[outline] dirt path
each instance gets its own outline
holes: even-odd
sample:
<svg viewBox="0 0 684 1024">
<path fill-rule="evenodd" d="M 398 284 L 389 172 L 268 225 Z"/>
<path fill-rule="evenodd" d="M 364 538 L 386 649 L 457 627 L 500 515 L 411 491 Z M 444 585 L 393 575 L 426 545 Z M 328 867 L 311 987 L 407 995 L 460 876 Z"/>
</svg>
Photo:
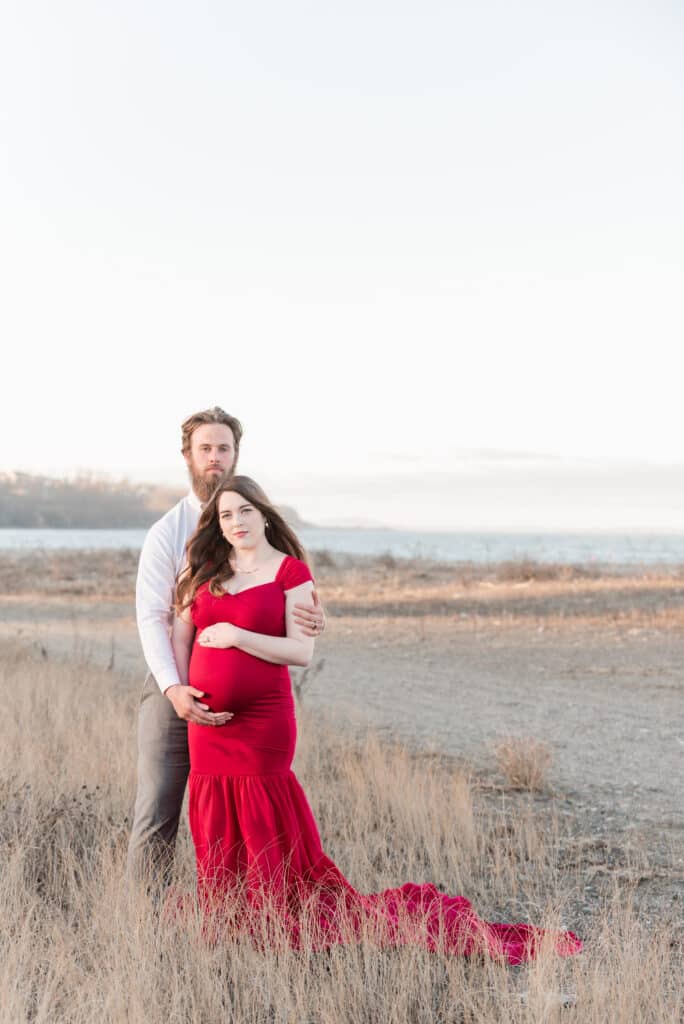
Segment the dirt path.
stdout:
<svg viewBox="0 0 684 1024">
<path fill-rule="evenodd" d="M 623 633 L 601 630 L 565 631 L 508 626 L 466 631 L 446 628 L 443 619 L 423 619 L 417 645 L 414 628 L 402 620 L 363 621 L 339 619 L 318 650 L 326 665 L 305 690 L 305 698 L 320 705 L 331 701 L 356 709 L 374 723 L 423 748 L 427 744 L 467 758 L 483 769 L 492 764 L 491 745 L 505 735 L 528 736 L 547 742 L 553 751 L 552 783 L 558 788 L 609 816 L 618 814 L 634 823 L 656 824 L 663 829 L 684 829 L 684 638 L 651 629 L 635 629 Z"/>
</svg>

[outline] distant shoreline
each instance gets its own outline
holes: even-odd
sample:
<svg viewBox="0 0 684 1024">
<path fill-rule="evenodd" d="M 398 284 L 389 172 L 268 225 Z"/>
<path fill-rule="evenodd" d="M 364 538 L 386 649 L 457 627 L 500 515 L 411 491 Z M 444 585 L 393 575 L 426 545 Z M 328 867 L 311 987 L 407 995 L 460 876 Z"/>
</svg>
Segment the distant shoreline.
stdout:
<svg viewBox="0 0 684 1024">
<path fill-rule="evenodd" d="M 528 532 L 463 531 L 435 532 L 372 528 L 296 527 L 298 534 L 306 549 L 315 552 L 319 564 L 326 560 L 341 565 L 354 560 L 380 560 L 390 567 L 394 561 L 429 565 L 442 564 L 455 567 L 459 565 L 558 565 L 583 567 L 591 571 L 630 569 L 645 566 L 671 568 L 684 567 L 684 533 Z M 130 551 L 136 553 L 141 549 L 147 530 L 140 527 L 130 529 L 0 528 L 0 555 L 37 552 L 72 551 Z"/>
</svg>

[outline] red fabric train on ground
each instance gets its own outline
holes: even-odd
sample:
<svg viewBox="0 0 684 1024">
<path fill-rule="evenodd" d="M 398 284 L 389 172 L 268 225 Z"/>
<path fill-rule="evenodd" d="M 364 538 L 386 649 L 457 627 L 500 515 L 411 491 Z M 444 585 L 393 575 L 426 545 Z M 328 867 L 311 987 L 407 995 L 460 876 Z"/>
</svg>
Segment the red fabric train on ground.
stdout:
<svg viewBox="0 0 684 1024">
<path fill-rule="evenodd" d="M 190 683 L 204 691 L 212 711 L 232 710 L 235 718 L 219 729 L 189 724 L 189 739 L 191 763 L 189 813 L 196 850 L 200 904 L 209 912 L 223 907 L 235 930 L 247 929 L 257 941 L 268 941 L 268 931 L 296 947 L 322 948 L 367 937 L 384 946 L 414 944 L 458 955 L 484 954 L 516 964 L 535 956 L 543 943 L 549 943 L 559 955 L 571 955 L 583 948 L 580 940 L 571 932 L 548 933 L 529 925 L 489 923 L 478 917 L 466 897 L 441 894 L 434 885 L 409 883 L 374 894 L 359 894 L 323 851 L 316 823 L 302 788 L 291 769 L 296 739 L 295 711 L 288 668 L 261 660 L 234 648 L 222 649 L 203 647 L 195 641 L 190 666 Z M 215 598 L 205 586 L 199 589 L 191 613 L 198 631 L 225 620 L 250 631 L 277 636 L 285 635 L 285 592 L 312 578 L 307 565 L 286 555 L 273 582 Z"/>
</svg>

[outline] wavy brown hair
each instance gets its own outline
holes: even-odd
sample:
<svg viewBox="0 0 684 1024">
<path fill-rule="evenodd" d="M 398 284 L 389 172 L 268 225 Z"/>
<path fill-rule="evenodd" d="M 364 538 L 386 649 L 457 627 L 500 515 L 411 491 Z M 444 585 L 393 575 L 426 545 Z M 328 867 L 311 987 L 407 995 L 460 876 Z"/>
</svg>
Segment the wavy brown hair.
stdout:
<svg viewBox="0 0 684 1024">
<path fill-rule="evenodd" d="M 308 562 L 306 553 L 292 529 L 258 484 L 248 476 L 230 474 L 222 478 L 202 512 L 195 532 L 186 545 L 187 564 L 177 579 L 175 607 L 178 614 L 191 605 L 200 586 L 209 581 L 209 591 L 215 596 L 221 596 L 223 584 L 234 576 L 229 560 L 233 547 L 222 534 L 219 523 L 218 506 L 221 495 L 226 492 L 236 492 L 263 514 L 267 522 L 266 539 L 275 549 L 299 559 Z"/>
</svg>

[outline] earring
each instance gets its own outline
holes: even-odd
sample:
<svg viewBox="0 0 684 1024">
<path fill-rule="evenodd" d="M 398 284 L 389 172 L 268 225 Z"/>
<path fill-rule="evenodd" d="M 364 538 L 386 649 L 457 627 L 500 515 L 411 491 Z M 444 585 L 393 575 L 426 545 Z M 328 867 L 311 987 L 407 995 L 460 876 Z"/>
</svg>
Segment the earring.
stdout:
<svg viewBox="0 0 684 1024">
<path fill-rule="evenodd" d="M 264 526 L 265 530 L 269 529 L 270 527 L 270 523 L 266 520 L 265 519 Z"/>
</svg>

